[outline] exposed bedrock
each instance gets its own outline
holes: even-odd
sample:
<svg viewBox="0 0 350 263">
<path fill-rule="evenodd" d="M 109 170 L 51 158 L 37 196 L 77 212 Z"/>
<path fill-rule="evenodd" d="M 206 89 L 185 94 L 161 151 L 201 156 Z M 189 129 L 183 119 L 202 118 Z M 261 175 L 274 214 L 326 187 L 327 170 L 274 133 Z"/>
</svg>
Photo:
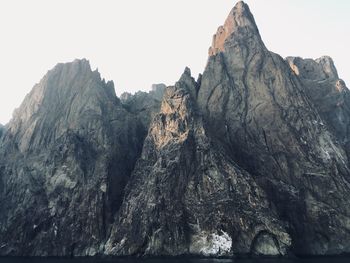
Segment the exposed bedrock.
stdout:
<svg viewBox="0 0 350 263">
<path fill-rule="evenodd" d="M 248 6 L 241 2 L 231 11 L 224 25 L 218 29 L 213 41 L 213 45 L 209 51 L 209 59 L 201 81 L 197 99 L 209 136 L 224 148 L 228 156 L 253 176 L 259 186 L 266 191 L 271 206 L 276 208 L 280 219 L 289 223 L 288 232 L 292 236 L 293 251 L 298 254 L 330 254 L 350 251 L 350 234 L 349 229 L 350 201 L 348 160 L 341 142 L 330 131 L 332 127 L 324 123 L 317 106 L 307 95 L 306 85 L 291 69 L 287 62 L 278 55 L 268 51 L 262 41 Z M 315 70 L 314 74 L 337 78 L 335 68 L 329 60 L 325 59 L 320 62 L 323 68 Z M 344 109 L 344 114 L 348 116 Z"/>
<path fill-rule="evenodd" d="M 325 57 L 315 60 L 290 57 L 284 59 L 266 49 L 248 6 L 243 2 L 238 2 L 213 38 L 205 71 L 196 81 L 187 67 L 175 86 L 154 85 L 151 92 L 124 93 L 120 99 L 116 97 L 113 83 L 102 80 L 98 71 L 92 71 L 88 61 L 84 59 L 58 65 L 47 73 L 27 96 L 8 124 L 0 130 L 0 255 L 39 256 L 135 255 L 140 256 L 178 255 L 231 256 L 242 254 L 275 256 L 292 254 L 301 255 L 330 255 L 350 252 L 350 210 L 349 133 L 350 113 L 349 90 L 339 77 L 331 57 Z"/>
</svg>

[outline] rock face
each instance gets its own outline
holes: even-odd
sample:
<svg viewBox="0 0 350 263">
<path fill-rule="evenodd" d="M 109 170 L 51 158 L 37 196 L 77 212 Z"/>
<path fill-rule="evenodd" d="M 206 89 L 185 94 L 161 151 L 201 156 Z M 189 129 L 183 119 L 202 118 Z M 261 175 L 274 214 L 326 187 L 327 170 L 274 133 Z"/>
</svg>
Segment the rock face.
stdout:
<svg viewBox="0 0 350 263">
<path fill-rule="evenodd" d="M 265 47 L 248 6 L 239 1 L 214 37 L 204 73 L 195 82 L 188 67 L 174 87 L 156 85 L 150 93 L 123 94 L 120 101 L 115 95 L 113 83 L 101 80 L 99 73 L 91 70 L 87 60 L 77 60 L 71 63 L 57 65 L 34 88 L 14 115 L 0 139 L 0 255 L 68 256 L 73 255 L 179 255 L 230 256 L 238 254 L 271 255 L 324 255 L 350 252 L 350 202 L 349 139 L 348 129 L 350 118 L 349 91 L 338 75 L 331 59 L 324 57 L 315 61 L 289 57 L 285 60 Z"/>
<path fill-rule="evenodd" d="M 142 147 L 142 142 L 145 134 L 139 134 L 141 124 L 124 109 L 115 95 L 113 83 L 101 80 L 99 73 L 91 70 L 87 60 L 77 60 L 71 63 L 59 64 L 44 77 L 33 89 L 16 112 L 3 137 L 0 156 L 0 253 L 12 255 L 38 255 L 42 256 L 93 255 L 101 251 L 111 223 L 122 202 L 124 189 Z"/>
<path fill-rule="evenodd" d="M 139 91 L 133 95 L 126 92 L 121 95 L 121 101 L 124 108 L 132 114 L 137 116 L 138 118 L 143 124 L 146 130 L 144 131 L 147 133 L 148 128 L 154 116 L 159 112 L 163 96 L 166 86 L 165 84 L 153 84 L 150 92 L 145 92 Z"/>
<path fill-rule="evenodd" d="M 349 147 L 350 133 L 349 129 L 350 121 L 350 93 L 343 80 L 339 79 L 337 71 L 334 65 L 333 60 L 329 57 L 322 57 L 316 60 L 308 59 L 304 59 L 297 57 L 289 57 L 286 59 L 295 75 L 297 75 L 305 88 L 305 92 L 309 99 L 314 104 L 324 121 L 327 123 L 330 130 L 344 146 L 349 154 Z"/>
<path fill-rule="evenodd" d="M 274 209 L 269 207 L 265 194 L 248 173 L 242 170 L 218 148 L 207 137 L 193 94 L 198 87 L 187 69 L 178 83 L 173 87 L 168 88 L 164 97 L 160 113 L 154 118 L 144 145 L 143 151 L 129 182 L 120 216 L 110 239 L 106 246 L 106 253 L 116 255 L 170 255 L 193 254 L 229 256 L 235 253 L 266 253 L 260 248 L 261 242 L 260 235 L 264 233 L 272 240 L 270 253 L 276 255 L 285 254 L 290 242 L 284 223 L 279 220 Z"/>
<path fill-rule="evenodd" d="M 289 232 L 292 238 L 292 249 L 297 254 L 329 254 L 350 251 L 349 215 L 350 211 L 349 170 L 347 166 L 348 161 L 344 150 L 336 138 L 332 136 L 316 108 L 306 95 L 307 85 L 294 74 L 287 63 L 279 56 L 268 51 L 262 41 L 248 6 L 241 1 L 231 12 L 223 27 L 220 27 L 209 52 L 210 57 L 203 75 L 198 95 L 198 104 L 203 114 L 208 134 L 226 149 L 226 153 L 240 166 L 252 174 L 258 185 L 264 189 L 272 206 L 276 207 L 280 219 L 289 222 Z M 328 59 L 320 60 L 320 66 L 310 76 L 337 78 L 334 67 Z"/>
</svg>

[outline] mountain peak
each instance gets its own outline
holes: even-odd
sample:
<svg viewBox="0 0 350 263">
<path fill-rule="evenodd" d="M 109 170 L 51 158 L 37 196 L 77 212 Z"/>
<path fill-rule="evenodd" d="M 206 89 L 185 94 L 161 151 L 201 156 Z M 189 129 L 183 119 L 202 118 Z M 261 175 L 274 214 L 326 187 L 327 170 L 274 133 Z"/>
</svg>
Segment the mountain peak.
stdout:
<svg viewBox="0 0 350 263">
<path fill-rule="evenodd" d="M 295 74 L 304 79 L 308 79 L 317 80 L 321 81 L 325 79 L 337 79 L 339 78 L 337 70 L 335 66 L 332 58 L 328 56 L 322 56 L 322 57 L 315 59 L 296 57 L 287 57 L 286 60 L 291 68 Z"/>
<path fill-rule="evenodd" d="M 258 29 L 253 16 L 250 10 L 248 5 L 242 1 L 239 1 L 233 8 L 226 19 L 224 24 L 218 28 L 217 33 L 213 36 L 212 45 L 209 50 L 209 56 L 217 55 L 216 54 L 225 50 L 225 43 L 230 41 L 232 39 L 239 39 L 244 38 L 252 34 L 256 34 L 260 37 Z"/>
<path fill-rule="evenodd" d="M 67 63 L 59 63 L 44 76 L 39 83 L 35 85 L 29 94 L 27 95 L 19 108 L 15 110 L 13 117 L 9 124 L 9 130 L 11 134 L 16 135 L 16 139 L 19 143 L 19 149 L 23 152 L 27 151 L 32 145 L 35 145 L 33 138 L 37 135 L 39 141 L 43 137 L 48 138 L 46 144 L 55 140 L 63 132 L 55 134 L 56 129 L 64 132 L 68 129 L 78 129 L 84 124 L 82 116 L 85 112 L 93 113 L 97 116 L 101 116 L 104 109 L 119 103 L 115 93 L 113 82 L 102 80 L 98 70 L 92 71 L 88 60 L 84 59 L 78 59 Z M 44 127 L 50 127 L 44 135 L 35 131 L 35 129 L 41 129 Z"/>
<path fill-rule="evenodd" d="M 250 14 L 249 6 L 243 1 L 238 1 L 233 8 L 232 7 L 231 13 L 234 11 L 243 12 L 241 13 L 246 12 L 248 11 Z"/>
<path fill-rule="evenodd" d="M 243 1 L 238 2 L 216 34 L 204 72 L 195 80 L 187 67 L 174 86 L 154 85 L 150 92 L 124 93 L 120 100 L 116 97 L 112 81 L 106 83 L 86 59 L 77 59 L 72 62 L 58 65 L 48 72 L 25 99 L 11 122 L 4 128 L 0 127 L 0 256 L 84 257 L 89 256 L 204 256 L 211 257 L 309 255 L 333 255 L 350 253 L 350 160 L 350 92 L 338 77 L 332 59 L 328 57 L 316 59 L 289 58 L 285 60 L 265 47 L 249 8 Z"/>
<path fill-rule="evenodd" d="M 100 75 L 97 70 L 93 71 L 92 71 L 89 60 L 83 58 L 81 59 L 76 59 L 71 62 L 63 63 L 59 63 L 49 71 L 46 77 L 49 77 L 53 75 L 64 75 L 64 77 L 73 77 L 76 75 L 88 75 L 92 73 L 96 73 L 99 77 Z"/>
</svg>

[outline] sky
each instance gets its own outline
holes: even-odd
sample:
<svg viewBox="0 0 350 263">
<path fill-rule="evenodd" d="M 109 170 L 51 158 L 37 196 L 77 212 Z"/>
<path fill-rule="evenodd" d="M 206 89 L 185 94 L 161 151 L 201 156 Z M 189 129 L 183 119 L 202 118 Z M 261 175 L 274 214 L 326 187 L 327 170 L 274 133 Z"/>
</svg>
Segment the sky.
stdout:
<svg viewBox="0 0 350 263">
<path fill-rule="evenodd" d="M 25 96 L 31 89 L 46 73 L 59 62 L 70 62 L 77 58 L 87 58 L 93 69 L 98 69 L 104 79 L 114 81 L 117 95 L 125 91 L 134 92 L 141 90 L 148 91 L 153 83 L 175 84 L 186 66 L 190 67 L 195 77 L 204 70 L 212 37 L 218 26 L 222 24 L 237 1 L 230 0 L 203 1 L 199 0 L 32 0 L 0 0 L 0 123 L 4 124 L 9 121 L 15 108 L 19 107 Z M 330 55 L 334 60 L 340 76 L 350 85 L 350 0 L 246 0 L 256 20 L 262 37 L 268 49 L 283 56 L 300 56 L 306 58 L 317 58 L 324 55 Z"/>
</svg>

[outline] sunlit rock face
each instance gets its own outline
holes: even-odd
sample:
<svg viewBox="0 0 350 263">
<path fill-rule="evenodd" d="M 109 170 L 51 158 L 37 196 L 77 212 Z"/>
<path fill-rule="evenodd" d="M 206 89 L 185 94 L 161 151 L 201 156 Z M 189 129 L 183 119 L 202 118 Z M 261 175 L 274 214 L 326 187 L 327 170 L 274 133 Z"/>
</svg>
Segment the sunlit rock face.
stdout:
<svg viewBox="0 0 350 263">
<path fill-rule="evenodd" d="M 208 133 L 226 149 L 226 153 L 240 166 L 248 171 L 265 191 L 271 204 L 276 207 L 281 219 L 289 222 L 289 232 L 292 238 L 294 253 L 319 254 L 336 253 L 349 250 L 350 237 L 348 232 L 349 208 L 349 171 L 347 165 L 348 160 L 344 148 L 325 125 L 321 114 L 306 94 L 307 87 L 301 78 L 308 74 L 310 78 L 319 79 L 326 78 L 337 79 L 336 71 L 331 60 L 327 58 L 320 59 L 312 72 L 305 73 L 296 67 L 292 68 L 279 56 L 268 51 L 261 40 L 247 5 L 240 3 L 232 10 L 223 28 L 228 28 L 227 21 L 235 21 L 224 41 L 223 47 L 211 53 L 203 75 L 197 98 L 199 107 L 202 111 Z M 345 89 L 340 82 L 332 87 L 335 93 Z M 344 115 L 349 116 L 344 110 Z"/>
<path fill-rule="evenodd" d="M 252 244 L 259 233 L 268 232 L 276 241 L 277 255 L 284 255 L 292 242 L 286 230 L 286 224 L 278 219 L 276 211 L 270 207 L 264 192 L 255 182 L 251 175 L 239 168 L 230 158 L 226 157 L 221 146 L 214 143 L 208 138 L 193 93 L 199 88 L 187 69 L 175 87 L 167 87 L 160 112 L 153 120 L 140 158 L 129 182 L 120 215 L 106 247 L 106 253 L 113 255 L 172 255 L 191 254 L 209 256 L 229 256 L 235 253 L 250 253 Z"/>
<path fill-rule="evenodd" d="M 124 93 L 119 100 L 115 95 L 113 82 L 104 82 L 97 71 L 92 71 L 87 60 L 77 60 L 71 63 L 59 64 L 47 73 L 26 98 L 5 129 L 0 127 L 0 180 L 0 255 L 71 256 L 102 255 L 120 256 L 135 255 L 139 256 L 182 255 L 218 256 L 251 255 L 260 256 L 341 254 L 350 252 L 350 178 L 348 153 L 349 93 L 344 82 L 339 78 L 333 62 L 328 56 L 315 60 L 296 58 L 283 59 L 266 48 L 248 6 L 243 2 L 238 2 L 214 37 L 206 67 L 202 75 L 196 81 L 191 75 L 190 69 L 186 68 L 180 79 L 174 86 L 154 85 L 151 92 Z"/>
<path fill-rule="evenodd" d="M 326 105 L 326 111 L 330 111 L 328 122 L 332 125 L 325 125 L 324 113 L 319 109 L 325 99 L 321 94 L 311 100 L 308 95 L 311 88 L 303 79 L 334 81 L 324 93 L 347 93 L 344 83 L 339 80 L 332 60 L 326 57 L 319 59 L 313 65 L 306 63 L 309 69 L 302 70 L 298 64 L 292 66 L 278 55 L 268 51 L 262 41 L 248 6 L 241 1 L 231 12 L 223 27 L 220 27 L 214 39 L 207 65 L 202 77 L 197 99 L 198 105 L 203 117 L 208 135 L 225 149 L 226 155 L 233 159 L 239 166 L 249 172 L 266 193 L 271 206 L 276 207 L 280 219 L 289 223 L 288 231 L 292 238 L 292 251 L 301 254 L 320 254 L 337 253 L 350 250 L 349 219 L 350 212 L 349 199 L 350 201 L 348 160 L 343 146 L 331 131 L 334 127 L 336 135 L 344 133 L 346 124 L 335 124 L 331 116 L 337 115 L 339 119 L 349 117 L 346 106 L 340 110 Z M 333 104 L 342 104 L 343 94 L 336 100 L 331 100 Z M 262 245 L 258 251 L 267 251 Z"/>
<path fill-rule="evenodd" d="M 240 39 L 244 34 L 244 37 L 253 37 L 251 38 L 259 37 L 259 32 L 254 20 L 254 18 L 250 11 L 248 6 L 244 2 L 240 1 L 235 6 L 231 11 L 228 16 L 224 24 L 218 28 L 217 33 L 213 36 L 212 45 L 209 49 L 209 56 L 212 56 L 224 51 L 227 49 L 226 45 L 229 45 L 229 39 L 233 38 Z"/>
</svg>

